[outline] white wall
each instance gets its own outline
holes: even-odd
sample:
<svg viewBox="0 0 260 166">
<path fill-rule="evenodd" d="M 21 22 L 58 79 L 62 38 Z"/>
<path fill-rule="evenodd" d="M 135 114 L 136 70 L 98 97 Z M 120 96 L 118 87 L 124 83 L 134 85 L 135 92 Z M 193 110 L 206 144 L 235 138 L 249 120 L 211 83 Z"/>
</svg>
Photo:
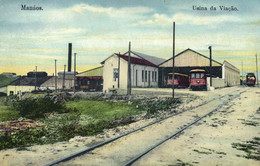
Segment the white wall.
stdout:
<svg viewBox="0 0 260 166">
<path fill-rule="evenodd" d="M 109 89 L 116 88 L 123 89 L 127 89 L 128 62 L 121 58 L 120 59 L 119 78 L 119 88 L 118 85 L 118 80 L 117 78 L 115 82 L 113 76 L 113 70 L 114 68 L 118 68 L 118 56 L 114 55 L 113 55 L 105 61 L 103 71 L 103 81 L 104 79 L 103 86 L 103 91 L 105 92 L 109 92 Z M 150 87 L 157 87 L 158 85 L 158 68 L 156 67 L 147 66 L 134 64 L 131 64 L 131 83 L 132 87 L 149 87 L 149 81 L 148 77 L 146 82 L 144 78 L 144 83 L 142 80 L 142 70 L 147 71 L 147 78 L 150 70 Z M 152 80 L 152 71 L 155 71 L 157 75 L 157 80 L 155 81 Z M 137 71 L 137 81 L 136 80 L 136 69 Z M 136 86 L 136 81 L 137 83 L 137 85 Z"/>
<path fill-rule="evenodd" d="M 225 87 L 225 80 L 221 78 L 212 78 L 212 87 L 217 88 L 221 88 Z M 207 85 L 209 88 L 210 84 L 210 77 L 207 77 Z"/>
<path fill-rule="evenodd" d="M 41 87 L 45 87 L 50 89 L 55 90 L 55 76 L 51 78 L 46 81 L 42 84 L 41 83 Z M 64 81 L 65 89 L 73 89 L 74 85 L 74 77 L 73 79 L 69 79 L 65 77 L 65 83 Z M 57 89 L 63 89 L 63 78 L 57 78 Z"/>
<path fill-rule="evenodd" d="M 13 91 L 13 95 L 18 95 L 16 94 L 26 92 L 30 92 L 34 90 L 35 90 L 35 86 L 22 86 L 8 85 L 7 88 L 7 96 L 11 95 L 10 94 L 10 91 Z"/>
<path fill-rule="evenodd" d="M 240 70 L 231 64 L 226 61 L 223 62 L 222 71 L 222 76 L 225 80 L 225 85 L 228 86 L 240 85 Z"/>
<path fill-rule="evenodd" d="M 158 85 L 158 69 L 159 68 L 155 67 L 140 65 L 134 65 L 134 63 L 131 67 L 131 73 L 132 81 L 131 79 L 132 85 L 132 87 L 157 87 Z M 156 81 L 155 79 L 155 75 L 153 80 L 152 78 L 152 73 L 155 72 L 156 72 Z M 143 82 L 142 75 L 142 71 L 144 71 L 144 80 Z M 147 80 L 145 80 L 145 72 L 147 72 Z M 149 82 L 149 71 L 150 73 L 150 85 Z M 136 79 L 136 69 L 137 71 L 137 82 Z"/>
<path fill-rule="evenodd" d="M 118 86 L 117 83 L 118 85 L 117 79 L 115 82 L 113 79 L 113 70 L 114 68 L 118 68 L 118 57 L 115 55 L 113 55 L 105 61 L 103 69 L 103 90 L 104 92 L 108 92 L 109 90 L 110 89 L 114 87 L 115 88 L 119 87 Z M 122 73 L 121 74 L 121 70 L 120 73 L 120 77 Z M 121 59 L 120 63 L 122 61 Z M 121 66 L 120 70 L 121 68 L 122 68 Z"/>
</svg>

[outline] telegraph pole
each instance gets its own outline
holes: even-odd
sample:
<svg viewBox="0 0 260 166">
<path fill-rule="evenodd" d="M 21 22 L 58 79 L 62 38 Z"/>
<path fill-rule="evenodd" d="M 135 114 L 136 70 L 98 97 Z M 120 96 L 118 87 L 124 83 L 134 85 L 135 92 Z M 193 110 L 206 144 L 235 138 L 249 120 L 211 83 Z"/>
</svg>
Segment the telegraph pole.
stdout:
<svg viewBox="0 0 260 166">
<path fill-rule="evenodd" d="M 119 51 L 118 62 L 118 90 L 120 87 L 120 53 Z"/>
<path fill-rule="evenodd" d="M 243 78 L 244 80 L 243 75 L 243 60 L 242 62 L 242 85 L 244 85 L 244 81 Z"/>
<path fill-rule="evenodd" d="M 75 95 L 76 89 L 76 54 L 78 53 L 74 53 L 74 88 L 73 89 Z"/>
<path fill-rule="evenodd" d="M 258 67 L 257 58 L 257 54 L 255 55 L 256 57 L 256 71 L 257 81 L 257 85 L 259 85 L 258 80 Z"/>
<path fill-rule="evenodd" d="M 55 58 L 55 92 L 57 92 L 57 67 L 56 66 L 57 60 Z"/>
<path fill-rule="evenodd" d="M 35 72 L 35 89 L 36 91 L 37 83 L 37 66 L 34 67 L 36 67 Z"/>
<path fill-rule="evenodd" d="M 175 65 L 175 22 L 173 22 L 173 59 L 172 74 L 172 98 L 174 98 L 174 79 Z"/>
<path fill-rule="evenodd" d="M 129 42 L 129 46 L 128 59 L 128 75 L 127 90 L 127 95 L 131 95 L 131 64 L 130 60 L 131 50 L 131 42 Z"/>
<path fill-rule="evenodd" d="M 209 46 L 210 56 L 210 87 L 212 87 L 212 48 L 213 47 Z"/>
<path fill-rule="evenodd" d="M 66 65 L 64 65 L 64 69 L 63 78 L 63 84 L 62 88 L 64 91 L 65 87 L 65 75 Z"/>
</svg>

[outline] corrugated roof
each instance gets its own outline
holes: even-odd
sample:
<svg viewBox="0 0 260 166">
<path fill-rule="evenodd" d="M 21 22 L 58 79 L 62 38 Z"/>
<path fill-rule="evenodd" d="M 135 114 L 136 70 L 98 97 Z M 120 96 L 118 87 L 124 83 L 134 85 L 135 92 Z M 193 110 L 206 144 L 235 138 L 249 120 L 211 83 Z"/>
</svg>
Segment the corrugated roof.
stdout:
<svg viewBox="0 0 260 166">
<path fill-rule="evenodd" d="M 166 59 L 156 57 L 145 54 L 139 52 L 133 51 L 131 51 L 131 53 L 135 54 L 135 55 L 148 61 L 158 66 L 160 64 L 166 60 Z M 125 54 L 124 52 L 124 55 L 128 54 L 129 51 L 128 50 Z"/>
</svg>

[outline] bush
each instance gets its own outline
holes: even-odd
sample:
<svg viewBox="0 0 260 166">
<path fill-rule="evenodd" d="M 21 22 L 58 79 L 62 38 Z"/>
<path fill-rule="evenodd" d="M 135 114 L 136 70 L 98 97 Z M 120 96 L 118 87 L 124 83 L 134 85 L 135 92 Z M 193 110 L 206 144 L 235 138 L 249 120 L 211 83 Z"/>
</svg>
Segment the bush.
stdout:
<svg viewBox="0 0 260 166">
<path fill-rule="evenodd" d="M 68 112 L 68 111 L 64 106 L 63 104 L 58 102 L 54 102 L 50 97 L 45 97 L 43 98 L 29 98 L 15 102 L 14 107 L 19 113 L 22 117 L 24 117 L 34 119 L 39 118 L 43 118 L 46 113 L 57 112 L 57 113 L 61 113 Z"/>
<path fill-rule="evenodd" d="M 107 128 L 109 122 L 103 121 L 98 121 L 89 123 L 85 125 L 80 124 L 80 115 L 79 113 L 75 113 L 71 114 L 72 113 L 66 113 L 68 114 L 53 115 L 45 119 L 45 130 L 49 132 L 45 134 L 46 140 L 46 141 L 50 143 L 60 141 L 64 141 L 69 140 L 69 139 L 79 135 L 84 136 L 93 135 L 99 133 L 103 131 L 103 129 Z"/>
<path fill-rule="evenodd" d="M 165 111 L 173 107 L 176 107 L 177 104 L 181 102 L 180 101 L 179 99 L 167 98 L 163 98 L 165 99 L 146 100 L 144 100 L 134 101 L 134 104 L 137 105 L 140 110 L 145 111 L 146 111 L 147 115 L 152 115 L 158 112 L 159 111 Z"/>
<path fill-rule="evenodd" d="M 43 128 L 33 128 L 29 129 L 23 130 L 18 130 L 10 132 L 0 132 L 0 150 L 5 149 L 17 147 L 23 147 L 31 145 L 35 143 L 39 144 L 43 143 L 42 138 L 46 132 Z"/>
</svg>

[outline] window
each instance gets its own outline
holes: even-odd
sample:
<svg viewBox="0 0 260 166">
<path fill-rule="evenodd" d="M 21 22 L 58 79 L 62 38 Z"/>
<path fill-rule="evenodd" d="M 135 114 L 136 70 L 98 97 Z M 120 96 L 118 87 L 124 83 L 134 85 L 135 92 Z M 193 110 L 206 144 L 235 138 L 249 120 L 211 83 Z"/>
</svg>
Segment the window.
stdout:
<svg viewBox="0 0 260 166">
<path fill-rule="evenodd" d="M 144 70 L 142 70 L 142 82 L 144 82 Z"/>
<path fill-rule="evenodd" d="M 192 73 L 191 76 L 191 78 L 195 78 L 195 73 Z"/>
<path fill-rule="evenodd" d="M 118 68 L 114 68 L 113 71 L 113 79 L 115 82 L 118 78 Z"/>
<path fill-rule="evenodd" d="M 14 93 L 13 91 L 10 91 L 10 94 L 11 96 L 15 94 Z"/>
<path fill-rule="evenodd" d="M 200 78 L 200 73 L 196 73 L 196 78 Z"/>
<path fill-rule="evenodd" d="M 147 71 L 145 71 L 145 82 L 147 82 Z"/>
<path fill-rule="evenodd" d="M 154 79 L 154 71 L 152 71 L 152 82 L 156 81 Z"/>
<path fill-rule="evenodd" d="M 205 78 L 205 74 L 203 73 L 201 73 L 201 78 Z"/>
<path fill-rule="evenodd" d="M 157 72 L 155 70 L 155 82 L 157 82 Z"/>
</svg>

